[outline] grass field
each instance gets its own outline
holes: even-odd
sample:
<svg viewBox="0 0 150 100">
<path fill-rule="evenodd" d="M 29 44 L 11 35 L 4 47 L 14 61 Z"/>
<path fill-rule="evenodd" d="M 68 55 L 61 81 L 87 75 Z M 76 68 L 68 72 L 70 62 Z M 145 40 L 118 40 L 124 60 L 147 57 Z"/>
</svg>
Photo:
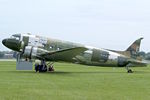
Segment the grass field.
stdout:
<svg viewBox="0 0 150 100">
<path fill-rule="evenodd" d="M 148 67 L 144 67 L 132 68 L 135 72 L 131 74 L 126 73 L 126 72 L 125 68 L 98 67 L 88 66 L 87 66 L 75 64 L 61 63 L 55 63 L 55 69 L 56 71 L 52 73 L 36 73 L 33 71 L 16 71 L 15 68 L 15 62 L 5 62 L 1 61 L 0 64 L 0 100 L 149 100 L 150 98 L 150 66 Z"/>
</svg>

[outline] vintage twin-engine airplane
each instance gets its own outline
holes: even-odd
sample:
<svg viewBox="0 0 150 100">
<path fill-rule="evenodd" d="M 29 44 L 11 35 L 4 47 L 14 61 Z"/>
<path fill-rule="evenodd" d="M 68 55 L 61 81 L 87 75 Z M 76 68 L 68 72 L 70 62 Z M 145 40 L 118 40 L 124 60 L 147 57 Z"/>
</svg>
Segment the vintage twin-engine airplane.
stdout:
<svg viewBox="0 0 150 100">
<path fill-rule="evenodd" d="M 42 61 L 60 61 L 71 62 L 89 65 L 105 66 L 109 66 L 126 67 L 128 73 L 132 73 L 132 70 L 128 68 L 130 67 L 128 66 L 147 66 L 147 63 L 143 61 L 139 55 L 139 51 L 141 40 L 144 38 L 141 38 L 137 40 L 125 51 L 119 51 L 104 49 L 87 46 L 75 43 L 68 42 L 39 36 L 28 34 L 15 34 L 8 38 L 3 40 L 2 42 L 6 47 L 10 49 L 18 52 L 18 59 L 23 58 L 34 59 L 38 59 Z"/>
</svg>

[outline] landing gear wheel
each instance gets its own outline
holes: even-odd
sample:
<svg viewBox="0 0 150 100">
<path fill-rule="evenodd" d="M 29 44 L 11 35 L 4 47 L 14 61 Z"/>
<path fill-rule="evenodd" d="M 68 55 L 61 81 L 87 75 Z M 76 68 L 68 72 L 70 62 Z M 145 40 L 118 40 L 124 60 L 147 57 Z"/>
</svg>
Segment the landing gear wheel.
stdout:
<svg viewBox="0 0 150 100">
<path fill-rule="evenodd" d="M 132 73 L 134 72 L 130 69 L 128 68 L 132 66 L 130 63 L 126 65 L 127 74 L 128 73 Z"/>
<path fill-rule="evenodd" d="M 54 67 L 53 66 L 49 66 L 48 72 L 49 71 L 50 72 L 54 72 Z"/>
<path fill-rule="evenodd" d="M 130 69 L 126 72 L 131 73 L 132 73 L 134 72 Z"/>
<path fill-rule="evenodd" d="M 46 65 L 50 67 L 48 67 L 48 72 L 54 72 L 55 70 L 53 66 L 54 62 L 50 63 L 49 63 Z"/>
</svg>

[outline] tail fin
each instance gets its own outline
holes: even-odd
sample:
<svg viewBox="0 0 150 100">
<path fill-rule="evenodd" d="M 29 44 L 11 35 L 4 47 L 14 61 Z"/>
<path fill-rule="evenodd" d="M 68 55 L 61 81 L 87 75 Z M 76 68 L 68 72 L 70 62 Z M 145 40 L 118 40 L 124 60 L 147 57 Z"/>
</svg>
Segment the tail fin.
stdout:
<svg viewBox="0 0 150 100">
<path fill-rule="evenodd" d="M 130 45 L 126 51 L 118 51 L 110 50 L 118 53 L 119 53 L 132 58 L 136 59 L 141 60 L 141 56 L 140 58 L 139 53 L 141 41 L 143 38 L 139 38 L 141 39 L 137 39 L 131 46 Z"/>
<path fill-rule="evenodd" d="M 130 51 L 135 52 L 139 52 L 140 48 L 141 40 L 144 38 L 141 38 L 137 40 L 125 51 L 129 51 L 132 52 Z"/>
<path fill-rule="evenodd" d="M 130 57 L 137 59 L 137 57 L 140 55 L 138 55 L 140 48 L 141 40 L 144 38 L 141 38 L 137 40 L 124 52 L 128 52 L 130 55 Z"/>
</svg>

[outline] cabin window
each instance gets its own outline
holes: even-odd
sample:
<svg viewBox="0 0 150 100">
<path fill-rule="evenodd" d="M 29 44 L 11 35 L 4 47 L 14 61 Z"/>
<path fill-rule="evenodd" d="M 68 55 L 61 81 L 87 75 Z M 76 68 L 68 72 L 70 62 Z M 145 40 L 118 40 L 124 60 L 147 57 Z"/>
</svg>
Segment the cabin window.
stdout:
<svg viewBox="0 0 150 100">
<path fill-rule="evenodd" d="M 58 47 L 57 50 L 58 50 L 62 49 Z"/>
<path fill-rule="evenodd" d="M 10 37 L 13 39 L 20 40 L 21 36 L 20 34 L 15 34 Z"/>
<path fill-rule="evenodd" d="M 53 46 L 48 47 L 51 49 L 53 49 Z"/>
</svg>

